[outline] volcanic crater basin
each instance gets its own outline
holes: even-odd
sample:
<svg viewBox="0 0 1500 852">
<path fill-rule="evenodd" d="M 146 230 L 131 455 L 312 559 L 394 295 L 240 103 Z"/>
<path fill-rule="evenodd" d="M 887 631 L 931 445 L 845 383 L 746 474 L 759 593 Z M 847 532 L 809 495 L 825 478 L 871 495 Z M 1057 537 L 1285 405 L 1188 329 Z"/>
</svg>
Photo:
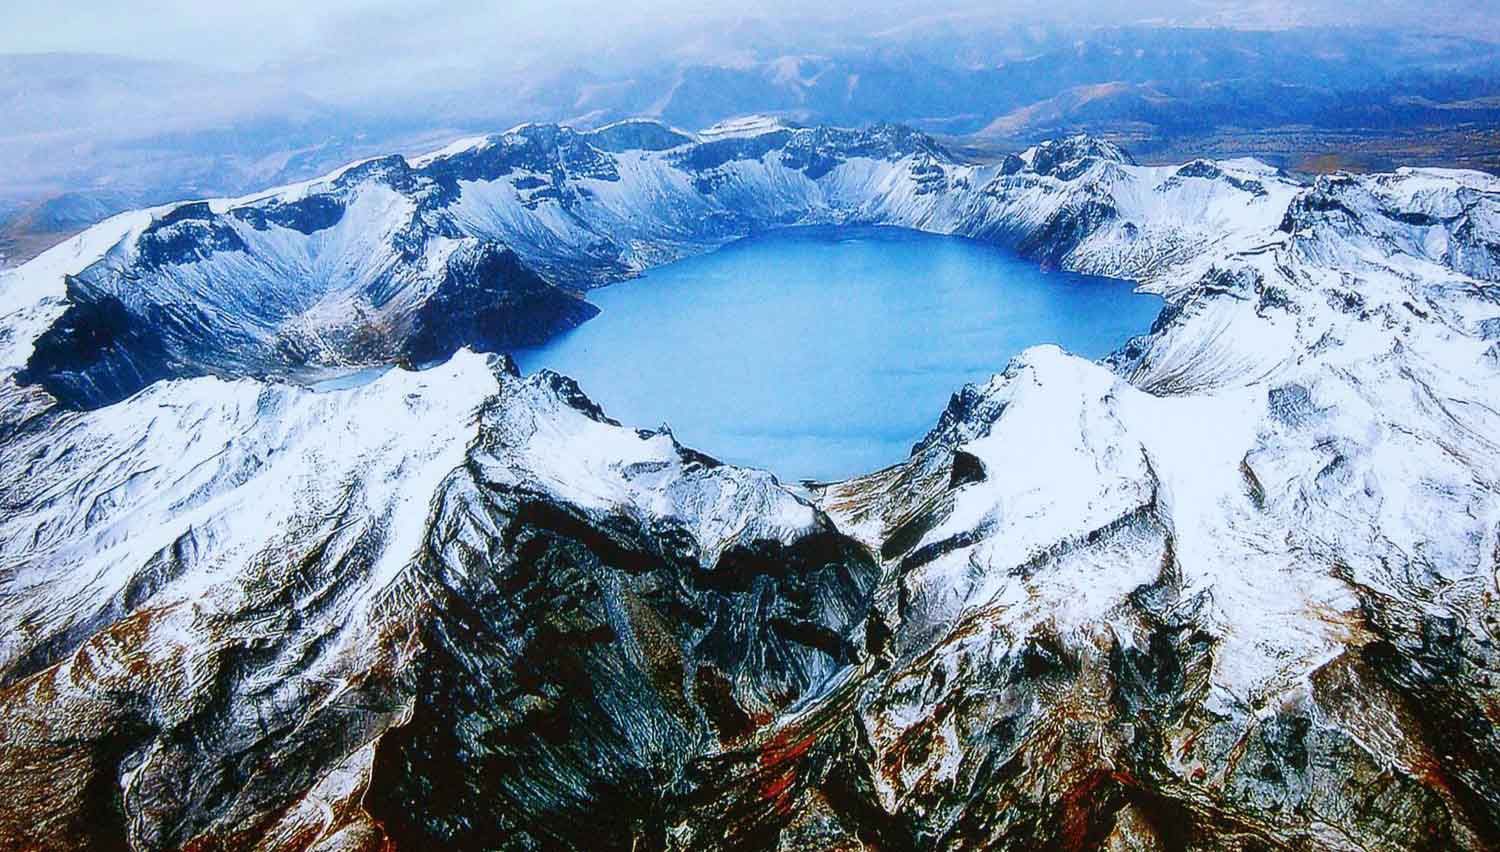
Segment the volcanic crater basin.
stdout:
<svg viewBox="0 0 1500 852">
<path fill-rule="evenodd" d="M 767 468 L 784 479 L 832 481 L 898 463 L 931 425 L 931 412 L 942 409 L 953 389 L 987 378 L 998 365 L 1031 345 L 1052 343 L 1089 358 L 1102 357 L 1148 327 L 1163 305 L 1159 297 L 1138 293 L 1125 281 L 1043 268 L 998 245 L 893 227 L 816 225 L 773 230 L 732 243 L 720 249 L 650 270 L 644 277 L 590 293 L 601 315 L 539 347 L 519 350 L 515 359 L 526 373 L 545 367 L 572 377 L 613 416 L 628 424 L 669 426 L 680 440 L 737 464 Z"/>
<path fill-rule="evenodd" d="M 1084 137 L 1044 144 L 995 164 L 962 163 L 917 133 L 751 125 L 690 136 L 645 122 L 585 132 L 531 124 L 409 162 L 400 156 L 250 198 L 123 213 L 0 278 L 0 849 L 1494 849 L 1500 836 L 1500 181 L 1492 175 L 1409 169 L 1302 183 L 1253 161 L 1137 166 L 1117 147 Z M 714 464 L 694 447 L 725 455 L 669 410 L 683 442 L 553 371 L 520 376 L 503 357 L 581 323 L 597 311 L 575 290 L 657 266 L 660 272 L 589 296 L 651 292 L 665 270 L 657 265 L 786 222 L 885 223 L 977 237 L 1076 270 L 1137 280 L 1170 303 L 1148 333 L 1101 363 L 1031 347 L 1009 363 L 998 344 L 906 462 L 873 474 L 802 490 L 746 467 Z M 617 360 L 636 360 L 685 306 L 660 297 Z M 723 383 L 739 385 L 775 353 L 740 351 Z M 814 339 L 845 334 L 843 304 L 814 315 Z M 674 381 L 707 356 L 676 355 Z M 791 323 L 792 300 L 757 300 Z"/>
</svg>

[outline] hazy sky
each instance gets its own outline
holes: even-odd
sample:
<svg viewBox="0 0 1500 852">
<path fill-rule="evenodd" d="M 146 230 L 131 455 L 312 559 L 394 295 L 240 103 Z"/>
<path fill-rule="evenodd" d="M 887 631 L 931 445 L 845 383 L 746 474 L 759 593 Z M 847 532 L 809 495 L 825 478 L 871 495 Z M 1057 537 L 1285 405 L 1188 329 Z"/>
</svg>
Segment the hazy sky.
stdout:
<svg viewBox="0 0 1500 852">
<path fill-rule="evenodd" d="M 877 68 L 899 69 L 903 62 L 945 64 L 972 71 L 1058 49 L 1094 27 L 1135 23 L 1275 29 L 1331 25 L 1414 29 L 1500 40 L 1500 0 L 741 0 L 0 0 L 0 203 L 70 190 L 120 187 L 153 200 L 242 191 L 372 153 L 433 147 L 440 141 L 533 118 L 586 124 L 625 114 L 679 114 L 696 126 L 745 109 L 784 109 L 782 76 L 872 57 Z M 739 80 L 737 75 L 698 74 L 680 103 L 674 100 L 686 65 L 752 66 L 775 78 Z M 1419 39 L 1414 51 L 1436 64 L 1464 52 L 1445 40 Z M 66 56 L 7 57 L 8 54 L 92 53 L 195 64 L 196 68 Z M 997 117 L 942 114 L 932 119 L 987 122 Z M 927 118 L 926 104 L 914 104 L 911 118 Z"/>
<path fill-rule="evenodd" d="M 911 18 L 956 15 L 1000 21 L 1039 21 L 1093 25 L 1156 19 L 1188 24 L 1219 23 L 1257 27 L 1328 24 L 1419 26 L 1440 31 L 1497 35 L 1500 0 L 1138 0 L 1122 2 L 1079 0 L 924 0 L 917 2 L 834 0 L 608 0 L 269 0 L 242 3 L 205 0 L 55 0 L 46 3 L 14 2 L 0 16 L 0 52 L 85 51 L 192 62 L 228 68 L 251 69 L 267 65 L 351 59 L 435 59 L 521 65 L 551 54 L 583 54 L 650 38 L 659 46 L 674 47 L 694 38 L 709 37 L 744 18 L 822 17 L 824 27 L 869 30 Z"/>
</svg>

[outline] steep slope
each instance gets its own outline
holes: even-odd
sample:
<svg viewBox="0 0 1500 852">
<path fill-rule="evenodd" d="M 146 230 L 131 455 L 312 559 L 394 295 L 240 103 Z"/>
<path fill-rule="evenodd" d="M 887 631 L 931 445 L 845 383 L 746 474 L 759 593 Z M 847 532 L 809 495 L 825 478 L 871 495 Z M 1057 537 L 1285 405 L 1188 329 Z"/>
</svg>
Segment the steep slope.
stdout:
<svg viewBox="0 0 1500 852">
<path fill-rule="evenodd" d="M 29 845 L 165 848 L 333 832 L 327 811 L 295 807 L 309 789 L 382 783 L 357 795 L 402 838 L 455 836 L 471 848 L 521 832 L 540 841 L 585 838 L 544 814 L 605 806 L 641 816 L 688 756 L 775 713 L 857 655 L 875 564 L 809 505 L 784 491 L 766 474 L 730 469 L 678 447 L 667 433 L 635 433 L 605 419 L 568 380 L 546 373 L 523 380 L 506 366 L 466 353 L 424 373 L 395 370 L 359 389 L 329 393 L 208 378 L 166 383 L 98 413 L 48 413 L 5 444 L 4 468 L 34 473 L 5 484 L 6 631 L 0 697 L 6 719 L 0 792 L 8 804 L 0 836 Z"/>
<path fill-rule="evenodd" d="M 126 231 L 101 259 L 65 279 L 66 313 L 36 343 L 22 381 L 37 381 L 58 398 L 83 407 L 117 401 L 158 379 L 202 374 L 275 376 L 332 368 L 445 358 L 465 344 L 494 348 L 537 342 L 594 314 L 592 307 L 537 278 L 505 246 L 456 233 L 433 209 L 434 186 L 416 179 L 404 160 L 398 157 L 358 164 L 308 192 L 306 187 L 242 204 L 195 202 L 158 212 Z M 119 230 L 113 221 L 98 230 Z"/>
<path fill-rule="evenodd" d="M 763 121 L 692 136 L 645 123 L 593 134 L 530 126 L 413 161 L 385 159 L 268 196 L 120 216 L 8 275 L 0 286 L 0 470 L 0 620 L 0 845 L 19 848 L 491 849 L 614 848 L 1485 849 L 1500 835 L 1496 573 L 1500 570 L 1500 249 L 1497 181 L 1474 173 L 1411 171 L 1298 185 L 1251 161 L 1142 168 L 1116 147 L 1083 137 L 1047 144 L 993 166 L 966 165 L 909 131 L 791 129 Z M 505 344 L 450 328 L 431 334 L 431 369 L 407 370 L 429 317 L 453 318 L 450 249 L 513 256 L 501 281 L 548 304 L 583 304 L 551 281 L 590 285 L 754 229 L 796 220 L 894 223 L 1003 241 L 1052 264 L 1138 277 L 1170 303 L 1152 330 L 1100 365 L 1040 346 L 983 385 L 962 389 L 906 463 L 806 493 L 612 421 L 563 376 L 518 376 L 503 358 L 464 350 Z M 322 345 L 283 355 L 295 329 L 343 329 L 359 304 L 385 313 L 380 346 L 320 330 Z M 506 306 L 493 322 L 546 333 L 548 313 Z M 380 365 L 359 380 L 309 383 L 305 370 Z M 108 343 L 80 363 L 66 335 Z"/>
</svg>

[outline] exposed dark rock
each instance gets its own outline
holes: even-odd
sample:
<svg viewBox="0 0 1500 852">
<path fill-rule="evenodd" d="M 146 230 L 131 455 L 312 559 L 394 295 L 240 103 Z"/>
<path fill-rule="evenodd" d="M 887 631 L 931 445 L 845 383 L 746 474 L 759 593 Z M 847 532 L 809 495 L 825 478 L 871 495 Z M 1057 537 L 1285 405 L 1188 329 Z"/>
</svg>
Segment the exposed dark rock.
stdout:
<svg viewBox="0 0 1500 852">
<path fill-rule="evenodd" d="M 230 215 L 248 223 L 259 231 L 273 225 L 294 229 L 306 236 L 335 226 L 343 217 L 345 208 L 342 202 L 333 195 L 313 194 L 293 202 L 282 202 L 274 199 L 261 204 L 254 204 L 232 209 Z"/>
<path fill-rule="evenodd" d="M 445 358 L 460 348 L 469 347 L 487 351 L 501 351 L 508 348 L 537 345 L 595 316 L 599 310 L 578 296 L 552 286 L 524 267 L 514 253 L 490 243 L 456 253 L 447 260 L 444 279 L 416 313 L 411 334 L 405 342 L 405 357 L 419 364 Z"/>
<path fill-rule="evenodd" d="M 952 466 L 949 482 L 950 489 L 962 487 L 963 485 L 985 481 L 986 473 L 983 462 L 975 456 L 961 450 L 956 450 L 953 455 Z"/>
</svg>

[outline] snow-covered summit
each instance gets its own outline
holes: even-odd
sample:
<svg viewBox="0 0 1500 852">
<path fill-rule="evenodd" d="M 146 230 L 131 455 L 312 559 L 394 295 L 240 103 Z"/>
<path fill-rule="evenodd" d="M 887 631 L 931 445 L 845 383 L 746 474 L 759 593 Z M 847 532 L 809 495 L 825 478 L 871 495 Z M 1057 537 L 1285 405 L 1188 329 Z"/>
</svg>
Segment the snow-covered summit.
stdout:
<svg viewBox="0 0 1500 852">
<path fill-rule="evenodd" d="M 734 137 L 751 137 L 784 130 L 795 129 L 796 125 L 779 117 L 764 115 L 750 115 L 727 120 L 715 124 L 698 132 L 699 138 L 708 139 Z"/>
<path fill-rule="evenodd" d="M 1087 160 L 1096 160 L 1127 165 L 1135 165 L 1134 160 L 1120 147 L 1115 143 L 1085 134 L 1078 134 L 1062 140 L 1047 141 L 1027 149 L 1019 155 L 1020 160 L 1039 174 L 1051 175 Z"/>
</svg>

